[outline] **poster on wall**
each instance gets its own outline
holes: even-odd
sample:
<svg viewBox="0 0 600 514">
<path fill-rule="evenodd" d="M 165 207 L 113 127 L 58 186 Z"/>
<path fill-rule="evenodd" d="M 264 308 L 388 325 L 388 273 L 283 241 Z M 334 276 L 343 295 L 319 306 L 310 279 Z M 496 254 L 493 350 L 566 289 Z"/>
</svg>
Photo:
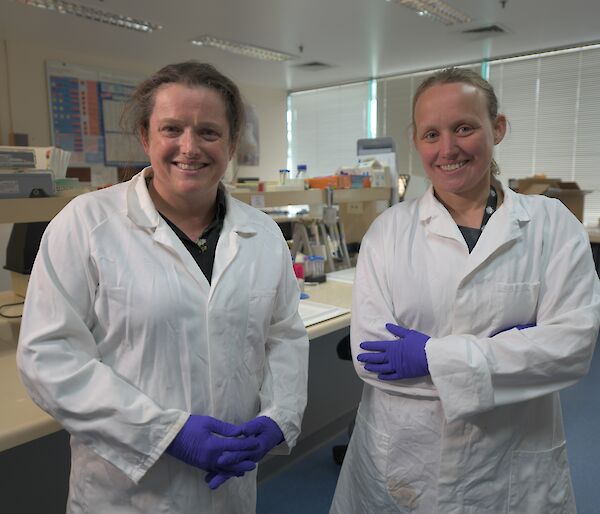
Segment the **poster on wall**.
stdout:
<svg viewBox="0 0 600 514">
<path fill-rule="evenodd" d="M 239 146 L 237 153 L 237 164 L 247 166 L 259 166 L 259 161 L 260 148 L 259 141 L 259 121 L 257 112 L 255 107 L 249 104 L 245 104 L 245 123 L 242 129 Z"/>
<path fill-rule="evenodd" d="M 122 166 L 126 165 L 141 166 L 147 164 L 147 159 L 137 139 L 120 128 L 119 122 L 124 105 L 127 98 L 141 78 L 103 71 L 94 70 L 87 67 L 56 61 L 47 61 L 46 66 L 50 107 L 51 132 L 53 145 L 71 152 L 70 166 Z"/>
<path fill-rule="evenodd" d="M 138 139 L 132 134 L 125 132 L 120 125 L 120 120 L 126 101 L 134 90 L 134 86 L 121 83 L 108 82 L 102 81 L 100 85 L 100 94 L 105 143 L 105 166 L 143 165 L 147 164 L 147 157 Z"/>
</svg>

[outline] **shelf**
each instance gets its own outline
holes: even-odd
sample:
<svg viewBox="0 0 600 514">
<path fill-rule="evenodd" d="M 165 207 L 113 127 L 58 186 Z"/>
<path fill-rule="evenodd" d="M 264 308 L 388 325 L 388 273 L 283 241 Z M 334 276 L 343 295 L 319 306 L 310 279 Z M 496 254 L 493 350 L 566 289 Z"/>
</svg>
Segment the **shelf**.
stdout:
<svg viewBox="0 0 600 514">
<path fill-rule="evenodd" d="M 55 196 L 46 198 L 28 198 L 0 199 L 0 223 L 20 223 L 50 221 L 74 196 Z M 276 207 L 290 205 L 310 205 L 326 203 L 326 191 L 319 189 L 311 189 L 295 191 L 271 191 L 267 192 L 247 191 L 232 191 L 232 196 L 246 203 L 260 207 Z M 334 190 L 333 197 L 334 204 L 357 202 L 364 202 L 380 200 L 388 201 L 390 197 L 390 188 L 361 188 L 359 189 L 348 189 Z M 258 199 L 259 206 L 255 197 L 263 197 Z"/>
<path fill-rule="evenodd" d="M 345 189 L 334 190 L 333 199 L 333 204 L 360 202 L 364 202 L 380 200 L 390 201 L 391 196 L 391 188 L 383 187 L 379 187 L 377 188 L 367 188 Z"/>
<path fill-rule="evenodd" d="M 303 205 L 326 204 L 326 190 L 318 189 L 308 189 L 310 190 L 286 191 L 269 191 L 265 192 L 251 191 L 236 191 L 232 192 L 232 196 L 243 202 L 256 206 L 267 207 L 276 207 L 290 205 Z M 356 202 L 363 202 L 381 200 L 388 201 L 390 198 L 390 188 L 368 188 L 346 189 L 333 190 L 333 204 Z"/>
<path fill-rule="evenodd" d="M 74 196 L 55 196 L 44 198 L 28 198 L 0 199 L 0 223 L 22 223 L 50 221 Z"/>
<path fill-rule="evenodd" d="M 232 196 L 245 203 L 259 207 L 274 207 L 290 205 L 318 204 L 323 202 L 325 197 L 323 190 L 311 189 L 313 190 L 283 191 L 270 191 L 266 192 L 250 191 L 245 192 L 233 191 Z"/>
</svg>

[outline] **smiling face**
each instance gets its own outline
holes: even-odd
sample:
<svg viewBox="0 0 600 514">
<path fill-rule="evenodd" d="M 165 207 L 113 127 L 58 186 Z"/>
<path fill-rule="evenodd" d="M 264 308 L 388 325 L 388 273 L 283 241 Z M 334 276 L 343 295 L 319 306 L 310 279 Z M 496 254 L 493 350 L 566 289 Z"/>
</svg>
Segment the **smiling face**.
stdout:
<svg viewBox="0 0 600 514">
<path fill-rule="evenodd" d="M 164 200 L 172 205 L 178 205 L 181 201 L 186 202 L 196 201 L 209 204 L 215 201 L 217 189 L 235 149 L 231 141 L 229 124 L 223 99 L 215 90 L 200 86 L 188 86 L 176 83 L 162 85 L 155 93 L 153 107 L 149 120 L 148 129 L 141 137 L 144 148 L 149 158 L 153 171 L 153 187 Z"/>
<path fill-rule="evenodd" d="M 495 119 L 491 119 L 485 97 L 482 91 L 475 86 L 459 82 L 434 85 L 425 90 L 417 100 L 414 111 L 414 143 L 419 153 L 425 170 L 438 196 L 456 195 L 472 198 L 488 195 L 490 182 L 490 166 L 494 146 L 503 139 L 506 129 L 506 121 L 504 115 L 498 115 Z"/>
</svg>

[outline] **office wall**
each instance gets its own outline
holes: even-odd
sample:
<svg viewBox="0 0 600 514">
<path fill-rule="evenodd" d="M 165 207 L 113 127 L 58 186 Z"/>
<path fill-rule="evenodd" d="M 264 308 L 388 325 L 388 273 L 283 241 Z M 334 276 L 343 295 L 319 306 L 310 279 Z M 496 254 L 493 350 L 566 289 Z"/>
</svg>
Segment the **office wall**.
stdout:
<svg viewBox="0 0 600 514">
<path fill-rule="evenodd" d="M 0 39 L 0 144 L 6 144 L 8 139 L 9 121 L 9 110 L 8 93 L 7 86 L 8 88 L 7 70 L 6 47 L 6 41 Z"/>
<path fill-rule="evenodd" d="M 46 60 L 57 60 L 104 70 L 146 75 L 156 70 L 145 66 L 143 62 L 130 62 L 122 60 L 117 56 L 108 59 L 92 55 L 87 55 L 72 51 L 57 50 L 25 41 L 0 40 L 0 144 L 8 145 L 10 132 L 28 134 L 30 146 L 47 146 L 51 144 L 50 118 L 47 91 L 45 65 Z M 287 155 L 286 122 L 287 93 L 285 89 L 270 89 L 238 84 L 246 102 L 254 106 L 258 115 L 260 132 L 259 166 L 239 166 L 238 176 L 256 176 L 266 180 L 277 180 L 277 170 L 285 166 Z M 11 225 L 0 225 L 0 263 L 4 266 L 6 245 Z M 2 269 L 0 273 L 0 290 L 10 289 L 8 273 Z"/>
<path fill-rule="evenodd" d="M 25 41 L 3 41 L 0 50 L 0 127 L 1 144 L 8 144 L 8 132 L 28 133 L 30 146 L 46 146 L 51 144 L 50 124 L 45 69 L 45 60 L 61 60 L 69 63 L 83 65 L 106 70 L 145 75 L 152 73 L 155 69 L 146 67 L 140 62 L 124 62 L 117 57 L 108 59 L 72 52 L 58 51 L 26 42 Z M 270 89 L 238 84 L 246 101 L 254 106 L 258 114 L 260 129 L 260 149 L 259 166 L 241 166 L 238 173 L 242 176 L 259 176 L 266 179 L 277 179 L 277 170 L 286 162 L 287 156 L 286 123 L 286 111 L 287 93 L 285 89 Z M 9 125 L 8 110 L 4 107 L 9 105 L 12 112 L 12 129 Z"/>
</svg>

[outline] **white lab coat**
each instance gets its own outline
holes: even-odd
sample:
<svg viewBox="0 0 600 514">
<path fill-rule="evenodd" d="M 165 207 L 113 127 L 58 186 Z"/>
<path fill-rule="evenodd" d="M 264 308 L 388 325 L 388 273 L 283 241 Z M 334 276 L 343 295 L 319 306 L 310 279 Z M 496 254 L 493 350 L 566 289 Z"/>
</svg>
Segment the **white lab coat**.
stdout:
<svg viewBox="0 0 600 514">
<path fill-rule="evenodd" d="M 356 371 L 365 384 L 356 424 L 334 496 L 331 514 L 384 514 L 388 513 L 441 514 L 569 514 L 575 512 L 558 391 L 573 384 L 588 371 L 600 323 L 600 287 L 592 259 L 589 242 L 583 226 L 559 201 L 538 196 L 522 196 L 504 188 L 505 201 L 490 219 L 471 255 L 455 222 L 429 189 L 421 199 L 399 204 L 385 211 L 372 225 L 362 242 L 353 291 L 351 342 Z M 426 348 L 431 377 L 383 382 L 356 361 L 361 341 L 394 339 L 384 326 L 390 321 L 431 335 Z M 495 331 L 524 323 L 537 323 L 537 327 L 521 331 L 512 330 L 490 338 Z"/>
<path fill-rule="evenodd" d="M 49 223 L 30 278 L 16 359 L 23 383 L 36 403 L 58 420 L 71 434 L 72 461 L 68 513 L 169 513 L 198 513 L 247 514 L 255 511 L 256 472 L 231 479 L 213 493 L 204 482 L 205 473 L 163 453 L 191 413 L 209 415 L 237 425 L 262 414 L 276 420 L 286 439 L 276 450 L 287 454 L 298 438 L 306 397 L 308 338 L 298 311 L 299 289 L 292 271 L 289 250 L 277 225 L 266 215 L 227 195 L 227 211 L 215 256 L 211 286 L 190 254 L 156 211 L 141 173 L 127 183 L 75 198 Z"/>
</svg>

